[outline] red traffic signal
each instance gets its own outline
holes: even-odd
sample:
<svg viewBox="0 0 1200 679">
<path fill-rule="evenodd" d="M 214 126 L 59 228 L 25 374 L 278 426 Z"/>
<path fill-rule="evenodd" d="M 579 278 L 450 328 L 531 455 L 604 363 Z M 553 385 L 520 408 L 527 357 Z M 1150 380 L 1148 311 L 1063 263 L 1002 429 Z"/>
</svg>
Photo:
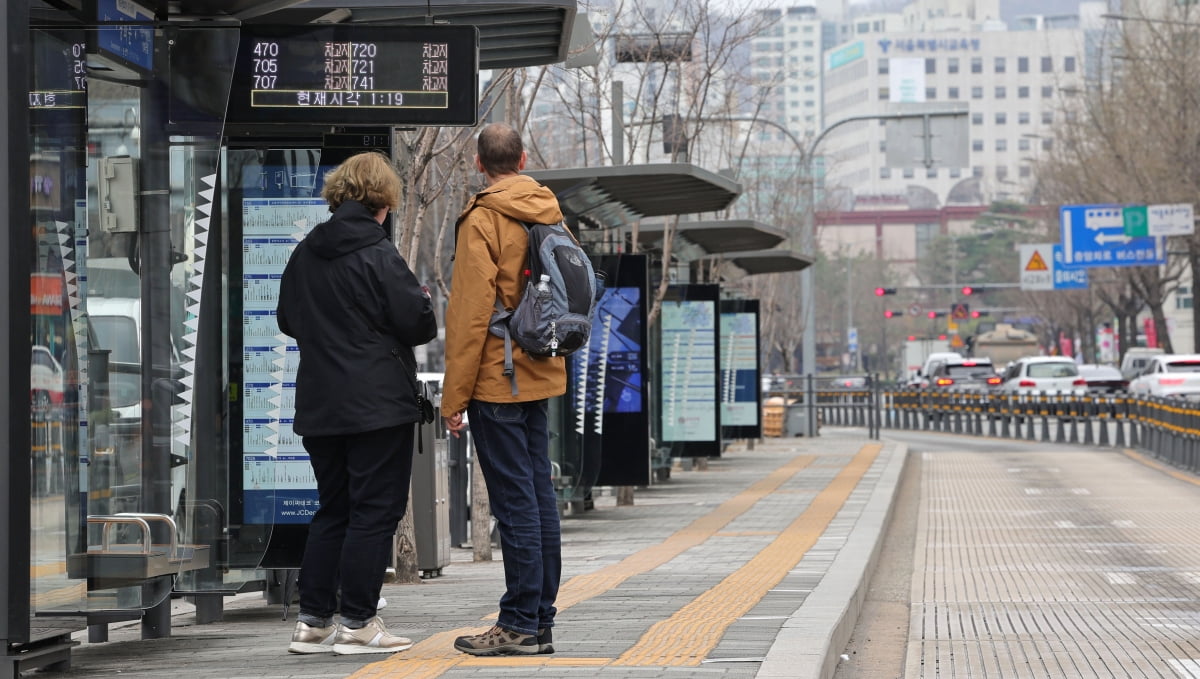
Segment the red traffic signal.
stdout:
<svg viewBox="0 0 1200 679">
<path fill-rule="evenodd" d="M 969 296 L 975 293 L 977 289 L 972 286 L 963 286 L 961 290 L 962 295 Z"/>
<path fill-rule="evenodd" d="M 899 318 L 903 317 L 905 312 L 901 310 L 896 310 L 888 309 L 884 311 L 884 317 L 890 319 L 895 318 Z"/>
<path fill-rule="evenodd" d="M 876 287 L 874 291 L 876 296 L 894 295 L 897 291 L 897 289 L 893 287 Z"/>
<path fill-rule="evenodd" d="M 990 312 L 986 310 L 974 310 L 970 312 L 972 318 L 978 318 L 988 316 L 990 315 Z"/>
</svg>

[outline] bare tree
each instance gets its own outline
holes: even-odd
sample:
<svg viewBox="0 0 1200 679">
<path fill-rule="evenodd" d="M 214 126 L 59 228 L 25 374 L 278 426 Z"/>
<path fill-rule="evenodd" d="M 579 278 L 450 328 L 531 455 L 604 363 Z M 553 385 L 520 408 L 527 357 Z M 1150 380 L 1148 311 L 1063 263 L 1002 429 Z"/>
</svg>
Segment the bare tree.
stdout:
<svg viewBox="0 0 1200 679">
<path fill-rule="evenodd" d="M 1196 203 L 1200 185 L 1200 121 L 1195 117 L 1200 90 L 1195 84 L 1200 74 L 1200 24 L 1192 21 L 1197 10 L 1189 4 L 1145 3 L 1132 0 L 1124 4 L 1124 20 L 1110 23 L 1100 64 L 1112 64 L 1111 73 L 1091 81 L 1083 92 L 1067 92 L 1063 116 L 1056 128 L 1055 148 L 1037 172 L 1049 199 L 1063 203 Z M 1121 351 L 1132 345 L 1137 331 L 1128 327 L 1142 306 L 1149 309 L 1159 336 L 1171 347 L 1162 306 L 1189 264 L 1194 281 L 1200 264 L 1200 237 L 1181 238 L 1178 247 L 1189 253 L 1186 262 L 1174 257 L 1163 267 L 1135 267 L 1118 272 L 1125 283 L 1097 291 L 1122 324 Z"/>
</svg>

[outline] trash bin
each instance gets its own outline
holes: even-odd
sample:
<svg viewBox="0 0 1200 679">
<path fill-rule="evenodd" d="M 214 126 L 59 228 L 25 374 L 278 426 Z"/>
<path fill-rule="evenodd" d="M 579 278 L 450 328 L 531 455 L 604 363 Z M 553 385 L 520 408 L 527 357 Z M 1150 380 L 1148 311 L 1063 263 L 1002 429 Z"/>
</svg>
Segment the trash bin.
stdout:
<svg viewBox="0 0 1200 679">
<path fill-rule="evenodd" d="M 412 514 L 417 556 L 417 567 L 423 577 L 440 576 L 442 568 L 450 563 L 449 478 L 449 458 L 446 440 L 435 437 L 434 427 L 440 425 L 435 419 L 435 423 L 421 424 L 416 427 L 417 449 L 413 457 L 411 496 L 409 510 Z"/>
<path fill-rule="evenodd" d="M 807 436 L 809 432 L 808 424 L 809 418 L 809 410 L 806 404 L 799 403 L 789 404 L 786 408 L 786 412 L 783 435 L 788 437 Z"/>
</svg>

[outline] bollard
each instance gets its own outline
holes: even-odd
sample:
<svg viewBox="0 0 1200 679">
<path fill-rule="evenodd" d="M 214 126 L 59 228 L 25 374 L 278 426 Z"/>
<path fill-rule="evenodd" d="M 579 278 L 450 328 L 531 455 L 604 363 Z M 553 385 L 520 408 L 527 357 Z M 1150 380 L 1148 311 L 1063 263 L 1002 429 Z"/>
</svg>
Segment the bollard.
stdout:
<svg viewBox="0 0 1200 679">
<path fill-rule="evenodd" d="M 1063 396 L 1060 391 L 1054 405 L 1054 411 L 1056 420 L 1055 443 L 1065 443 L 1065 429 L 1063 419 Z"/>
<path fill-rule="evenodd" d="M 1073 444 L 1079 443 L 1078 421 L 1080 416 L 1081 405 L 1080 398 L 1073 393 L 1070 397 L 1069 410 L 1070 415 L 1069 442 Z"/>
<path fill-rule="evenodd" d="M 1092 425 L 1092 421 L 1096 411 L 1093 407 L 1093 398 L 1089 395 L 1085 395 L 1083 404 L 1084 418 L 1082 424 L 1084 433 L 1083 436 L 1083 445 L 1093 445 L 1095 442 L 1093 438 Z"/>
<path fill-rule="evenodd" d="M 1034 418 L 1035 409 L 1031 396 L 1027 395 L 1024 408 L 1027 425 L 1027 433 L 1026 438 L 1032 441 L 1037 440 Z"/>
<path fill-rule="evenodd" d="M 1113 399 L 1113 419 L 1116 426 L 1115 435 L 1114 446 L 1122 448 L 1126 446 L 1126 440 L 1124 434 L 1124 419 L 1121 409 L 1123 399 L 1117 397 Z"/>
<path fill-rule="evenodd" d="M 1124 416 L 1130 421 L 1129 441 L 1128 446 L 1135 449 L 1139 445 L 1138 438 L 1139 427 L 1144 426 L 1145 419 L 1138 413 L 1130 411 L 1130 402 L 1133 399 L 1123 399 L 1121 399 Z M 1134 404 L 1134 410 L 1144 411 L 1144 406 L 1138 404 Z"/>
<path fill-rule="evenodd" d="M 1012 433 L 1010 430 L 1010 421 L 1012 418 L 1012 394 L 1004 394 L 1002 403 L 1000 408 L 1001 412 L 1001 438 L 1010 438 Z"/>
<path fill-rule="evenodd" d="M 1107 397 L 1099 404 L 1099 432 L 1098 445 L 1106 447 L 1110 445 L 1108 430 L 1108 417 L 1112 403 L 1112 398 Z"/>
</svg>

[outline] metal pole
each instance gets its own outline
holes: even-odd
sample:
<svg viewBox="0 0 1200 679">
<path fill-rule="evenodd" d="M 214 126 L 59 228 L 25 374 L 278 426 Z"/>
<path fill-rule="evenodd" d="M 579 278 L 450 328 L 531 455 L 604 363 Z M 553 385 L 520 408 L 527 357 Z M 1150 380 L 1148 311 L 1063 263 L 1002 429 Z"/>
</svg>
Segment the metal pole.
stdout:
<svg viewBox="0 0 1200 679">
<path fill-rule="evenodd" d="M 612 96 L 611 122 L 612 128 L 612 162 L 614 166 L 624 165 L 624 134 L 623 111 L 623 81 L 613 81 L 611 90 Z"/>
<path fill-rule="evenodd" d="M 813 139 L 802 161 L 807 202 L 804 214 L 804 226 L 802 236 L 802 253 L 811 256 L 815 254 L 815 223 L 816 205 L 815 176 L 813 164 L 817 147 L 827 134 L 844 124 L 872 120 L 890 120 L 914 118 L 954 117 L 967 116 L 968 110 L 962 109 L 919 112 L 876 114 L 853 116 L 840 120 L 825 128 Z M 805 372 L 814 374 L 816 349 L 815 334 L 815 296 L 813 288 L 812 267 L 801 270 L 801 309 L 803 330 L 801 363 Z"/>
</svg>

